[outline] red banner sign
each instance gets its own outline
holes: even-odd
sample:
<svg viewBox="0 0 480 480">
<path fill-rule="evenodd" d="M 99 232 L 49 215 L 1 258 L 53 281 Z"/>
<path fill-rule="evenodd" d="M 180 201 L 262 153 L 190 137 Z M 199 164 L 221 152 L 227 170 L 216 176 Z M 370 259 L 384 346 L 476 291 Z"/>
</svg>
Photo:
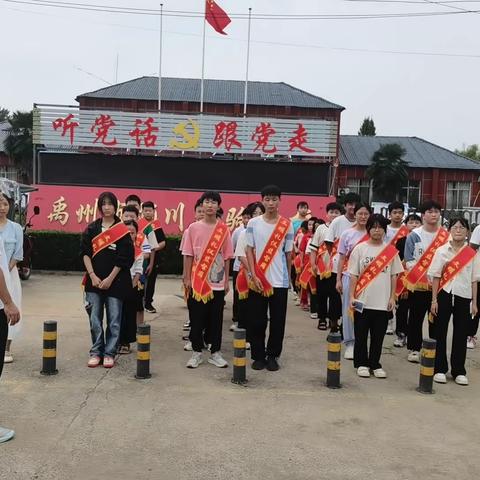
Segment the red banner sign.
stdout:
<svg viewBox="0 0 480 480">
<path fill-rule="evenodd" d="M 181 234 L 188 225 L 194 221 L 194 205 L 203 192 L 195 191 L 139 190 L 116 188 L 109 188 L 37 185 L 39 190 L 30 194 L 29 209 L 33 212 L 33 206 L 40 206 L 40 215 L 33 219 L 33 229 L 38 230 L 57 230 L 69 232 L 79 232 L 84 230 L 88 223 L 99 217 L 99 211 L 97 202 L 99 194 L 106 190 L 112 191 L 117 197 L 122 206 L 128 194 L 136 194 L 144 201 L 153 201 L 157 208 L 157 218 L 166 234 Z M 228 226 L 232 230 L 241 223 L 241 214 L 243 210 L 249 203 L 262 200 L 259 194 L 240 194 L 222 193 L 222 207 L 224 211 L 223 220 Z M 303 200 L 307 201 L 314 216 L 325 217 L 325 207 L 329 202 L 334 201 L 334 197 L 326 197 L 303 195 L 283 195 L 281 206 L 281 214 L 287 217 L 295 216 L 297 203 Z"/>
</svg>

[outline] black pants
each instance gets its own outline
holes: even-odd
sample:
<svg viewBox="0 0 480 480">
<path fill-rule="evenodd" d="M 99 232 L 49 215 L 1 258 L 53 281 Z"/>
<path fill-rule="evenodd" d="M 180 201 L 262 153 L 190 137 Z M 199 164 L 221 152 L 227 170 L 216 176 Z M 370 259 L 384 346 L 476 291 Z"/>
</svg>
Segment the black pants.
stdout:
<svg viewBox="0 0 480 480">
<path fill-rule="evenodd" d="M 130 292 L 130 296 L 124 301 L 122 311 L 122 317 L 119 341 L 119 345 L 125 345 L 136 342 L 136 335 L 137 327 L 136 318 L 138 309 L 139 299 L 141 302 L 142 292 L 136 288 L 132 288 L 132 292 Z"/>
<path fill-rule="evenodd" d="M 317 287 L 317 291 L 315 294 L 310 291 L 310 289 L 309 288 L 310 296 L 310 313 L 318 313 L 318 285 Z"/>
<path fill-rule="evenodd" d="M 148 276 L 146 281 L 145 292 L 144 300 L 145 306 L 151 306 L 153 302 L 153 299 L 155 291 L 156 281 L 159 270 L 159 265 L 155 263 L 153 266 L 152 270 Z"/>
<path fill-rule="evenodd" d="M 337 275 L 334 272 L 329 278 L 325 278 L 321 280 L 317 276 L 317 288 L 318 310 L 318 315 L 320 319 L 324 319 L 327 317 L 332 321 L 338 321 L 342 315 L 342 302 L 340 294 L 336 291 L 336 283 Z"/>
<path fill-rule="evenodd" d="M 265 297 L 251 290 L 249 291 L 248 306 L 248 312 L 251 340 L 251 355 L 253 360 L 263 360 L 268 356 L 277 358 L 281 355 L 285 330 L 288 290 L 287 288 L 274 288 L 273 296 Z M 269 335 L 266 349 L 265 346 L 266 329 L 268 322 L 267 313 L 269 310 L 270 322 Z"/>
<path fill-rule="evenodd" d="M 358 312 L 354 312 L 354 332 L 355 336 L 354 353 L 354 367 L 368 367 L 373 370 L 381 368 L 380 360 L 384 338 L 386 333 L 388 322 L 388 311 L 364 309 L 362 313 Z M 370 334 L 370 344 L 368 349 L 367 347 L 368 335 Z"/>
<path fill-rule="evenodd" d="M 420 352 L 422 346 L 423 334 L 423 324 L 425 316 L 429 311 L 431 306 L 432 292 L 430 291 L 415 291 L 413 292 L 409 292 L 410 302 L 410 309 L 408 317 L 407 336 L 407 348 L 412 351 Z M 432 325 L 429 321 L 429 335 L 432 339 L 434 335 Z"/>
<path fill-rule="evenodd" d="M 293 266 L 293 260 L 292 262 L 290 274 L 291 276 L 291 283 L 294 291 L 298 294 L 299 290 L 296 284 L 297 274 L 295 268 L 294 264 Z"/>
<path fill-rule="evenodd" d="M 221 350 L 224 305 L 225 291 L 213 291 L 214 298 L 205 303 L 198 301 L 193 298 L 189 298 L 190 326 L 190 333 L 189 338 L 192 343 L 192 347 L 193 351 L 200 352 L 204 349 L 204 340 L 211 344 L 211 354 Z M 205 331 L 205 336 L 209 338 L 204 338 L 204 331 Z"/>
<path fill-rule="evenodd" d="M 233 271 L 232 279 L 233 283 L 233 303 L 232 318 L 232 322 L 238 322 L 239 320 L 239 297 L 238 292 L 236 288 L 236 280 L 238 276 L 238 272 L 237 271 Z"/>
<path fill-rule="evenodd" d="M 396 313 L 396 336 L 407 336 L 408 328 L 408 317 L 410 306 L 410 292 L 407 298 L 399 298 Z"/>
<path fill-rule="evenodd" d="M 249 299 L 247 298 L 242 300 L 239 300 L 237 313 L 238 315 L 236 319 L 238 323 L 238 328 L 242 328 L 246 330 L 246 341 L 251 343 L 251 329 L 248 320 L 248 307 Z"/>
<path fill-rule="evenodd" d="M 0 377 L 3 369 L 6 345 L 8 333 L 8 323 L 7 318 L 3 309 L 1 309 L 0 312 Z"/>
<path fill-rule="evenodd" d="M 451 355 L 450 359 L 451 367 L 451 373 L 454 378 L 459 375 L 466 375 L 465 362 L 467 349 L 466 344 L 469 328 L 472 321 L 470 310 L 470 306 L 471 300 L 453 295 L 442 290 L 439 293 L 437 298 L 438 304 L 438 313 L 434 321 L 434 337 L 437 341 L 435 363 L 435 373 L 448 373 L 447 350 L 447 335 L 450 318 L 453 314 L 453 333 Z"/>
<path fill-rule="evenodd" d="M 480 317 L 480 313 L 477 313 L 477 315 L 471 320 L 468 332 L 468 336 L 472 336 L 472 337 L 476 336 L 478 330 Z M 477 298 L 477 308 L 480 312 L 480 298 L 478 295 Z M 480 286 L 480 282 L 477 282 L 477 291 Z"/>
</svg>

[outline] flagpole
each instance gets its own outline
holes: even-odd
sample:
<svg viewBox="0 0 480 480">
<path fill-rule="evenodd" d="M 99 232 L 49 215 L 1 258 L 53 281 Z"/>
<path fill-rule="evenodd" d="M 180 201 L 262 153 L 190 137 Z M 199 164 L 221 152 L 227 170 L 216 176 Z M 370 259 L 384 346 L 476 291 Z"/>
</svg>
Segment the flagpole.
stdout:
<svg viewBox="0 0 480 480">
<path fill-rule="evenodd" d="M 160 19 L 159 42 L 159 70 L 158 93 L 158 112 L 160 113 L 161 109 L 161 105 L 162 83 L 162 62 L 163 40 L 163 2 L 160 5 Z"/>
<path fill-rule="evenodd" d="M 201 76 L 200 97 L 200 113 L 203 113 L 204 95 L 204 84 L 205 62 L 205 57 L 206 35 L 206 16 L 207 0 L 205 0 L 205 10 L 203 30 L 203 37 L 202 60 L 202 72 Z"/>
<path fill-rule="evenodd" d="M 250 48 L 251 26 L 251 17 L 252 9 L 250 6 L 249 10 L 248 23 L 248 31 L 247 48 L 246 71 L 245 89 L 244 94 L 244 108 L 243 115 L 246 116 L 247 112 L 247 104 L 248 90 L 249 68 Z"/>
</svg>

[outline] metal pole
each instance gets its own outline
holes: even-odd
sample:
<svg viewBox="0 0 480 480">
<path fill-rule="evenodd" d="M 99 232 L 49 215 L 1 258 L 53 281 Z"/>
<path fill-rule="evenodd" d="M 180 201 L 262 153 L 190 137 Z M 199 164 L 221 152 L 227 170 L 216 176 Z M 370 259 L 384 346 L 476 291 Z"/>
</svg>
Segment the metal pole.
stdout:
<svg viewBox="0 0 480 480">
<path fill-rule="evenodd" d="M 200 113 L 203 113 L 204 95 L 204 85 L 205 63 L 205 58 L 206 36 L 206 1 L 205 4 L 205 14 L 204 16 L 203 35 L 202 60 L 201 86 L 200 87 Z"/>
<path fill-rule="evenodd" d="M 159 71 L 158 94 L 158 110 L 160 114 L 161 108 L 161 104 L 162 82 L 162 62 L 163 40 L 163 2 L 160 6 L 160 25 L 159 36 L 160 34 L 159 43 Z"/>
<path fill-rule="evenodd" d="M 250 6 L 249 10 L 248 25 L 247 48 L 246 71 L 245 89 L 244 96 L 244 108 L 243 115 L 246 116 L 247 110 L 248 85 L 249 71 L 250 46 L 251 30 L 251 17 L 252 9 Z"/>
</svg>

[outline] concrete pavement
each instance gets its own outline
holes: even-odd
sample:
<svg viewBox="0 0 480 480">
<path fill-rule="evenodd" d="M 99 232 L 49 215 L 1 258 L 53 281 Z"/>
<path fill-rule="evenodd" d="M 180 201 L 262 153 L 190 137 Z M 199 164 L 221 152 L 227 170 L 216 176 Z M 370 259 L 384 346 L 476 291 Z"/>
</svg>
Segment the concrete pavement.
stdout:
<svg viewBox="0 0 480 480">
<path fill-rule="evenodd" d="M 152 479 L 260 479 L 264 480 L 319 479 L 413 479 L 424 475 L 432 479 L 469 479 L 477 476 L 480 417 L 478 411 L 480 388 L 480 349 L 468 352 L 467 370 L 471 386 L 459 387 L 450 379 L 448 385 L 435 385 L 436 395 L 430 396 L 416 393 L 419 366 L 406 362 L 406 350 L 392 348 L 393 337 L 387 337 L 382 362 L 389 376 L 386 380 L 357 378 L 351 362 L 342 360 L 342 390 L 329 390 L 324 385 L 326 374 L 326 333 L 316 330 L 316 322 L 290 302 L 284 353 L 280 361 L 282 368 L 277 372 L 247 370 L 248 388 L 231 384 L 231 368 L 220 369 L 206 363 L 194 371 L 184 368 L 190 353 L 182 351 L 182 328 L 187 312 L 181 299 L 179 280 L 159 278 L 155 302 L 159 314 L 145 314 L 152 326 L 152 379 L 135 381 L 135 355 L 122 356 L 113 370 L 85 368 L 90 344 L 88 322 L 83 308 L 79 276 L 47 275 L 35 274 L 24 284 L 24 326 L 22 338 L 14 345 L 15 363 L 6 366 L 0 385 L 0 425 L 16 428 L 17 438 L 0 446 L 0 479 Z M 43 320 L 58 320 L 58 376 L 40 377 Z M 223 353 L 230 361 L 233 353 L 230 331 L 231 306 L 229 298 L 225 315 Z"/>
</svg>

